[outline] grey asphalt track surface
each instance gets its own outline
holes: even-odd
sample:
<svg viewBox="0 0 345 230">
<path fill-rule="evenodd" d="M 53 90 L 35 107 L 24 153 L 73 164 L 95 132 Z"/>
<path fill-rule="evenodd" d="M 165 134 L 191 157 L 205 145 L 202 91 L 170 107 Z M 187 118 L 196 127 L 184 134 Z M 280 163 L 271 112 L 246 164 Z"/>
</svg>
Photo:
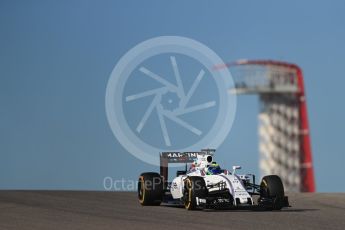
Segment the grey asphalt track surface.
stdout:
<svg viewBox="0 0 345 230">
<path fill-rule="evenodd" d="M 290 202 L 293 207 L 277 211 L 249 211 L 245 210 L 239 211 L 232 210 L 228 211 L 188 211 L 183 208 L 165 206 L 151 207 L 144 207 L 138 204 L 136 193 L 128 192 L 83 192 L 61 191 L 0 191 L 0 229 L 84 229 L 148 229 L 152 230 L 159 229 L 218 229 L 335 229 L 345 229 L 345 194 L 289 194 Z"/>
</svg>

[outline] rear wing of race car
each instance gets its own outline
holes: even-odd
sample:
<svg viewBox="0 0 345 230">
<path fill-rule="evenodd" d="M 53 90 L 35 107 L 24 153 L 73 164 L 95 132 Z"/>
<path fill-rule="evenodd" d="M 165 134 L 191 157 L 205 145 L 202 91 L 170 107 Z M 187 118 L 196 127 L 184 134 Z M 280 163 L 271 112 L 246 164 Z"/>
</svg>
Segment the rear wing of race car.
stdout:
<svg viewBox="0 0 345 230">
<path fill-rule="evenodd" d="M 164 182 L 167 182 L 168 178 L 168 170 L 169 164 L 174 163 L 185 163 L 185 164 L 189 163 L 193 163 L 196 159 L 198 155 L 205 155 L 205 154 L 209 155 L 213 155 L 215 151 L 215 149 L 203 149 L 199 152 L 164 152 L 160 153 L 160 174 L 162 177 Z"/>
</svg>

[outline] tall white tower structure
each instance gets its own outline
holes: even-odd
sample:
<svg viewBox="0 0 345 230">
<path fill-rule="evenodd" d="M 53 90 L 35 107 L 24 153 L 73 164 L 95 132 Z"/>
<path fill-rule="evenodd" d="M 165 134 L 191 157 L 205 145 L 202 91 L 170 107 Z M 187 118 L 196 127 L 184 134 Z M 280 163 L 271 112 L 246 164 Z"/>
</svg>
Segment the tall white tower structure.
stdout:
<svg viewBox="0 0 345 230">
<path fill-rule="evenodd" d="M 315 188 L 308 120 L 306 101 L 302 71 L 297 65 L 277 61 L 255 60 L 253 61 L 245 60 L 235 62 L 226 64 L 225 66 L 217 66 L 214 68 L 229 68 L 236 84 L 235 88 L 229 90 L 233 93 L 240 94 L 255 94 L 259 96 L 260 104 L 260 110 L 258 115 L 259 125 L 258 129 L 259 137 L 259 167 L 262 175 L 273 174 L 279 175 L 282 179 L 285 187 L 287 191 L 302 192 L 314 192 Z"/>
</svg>

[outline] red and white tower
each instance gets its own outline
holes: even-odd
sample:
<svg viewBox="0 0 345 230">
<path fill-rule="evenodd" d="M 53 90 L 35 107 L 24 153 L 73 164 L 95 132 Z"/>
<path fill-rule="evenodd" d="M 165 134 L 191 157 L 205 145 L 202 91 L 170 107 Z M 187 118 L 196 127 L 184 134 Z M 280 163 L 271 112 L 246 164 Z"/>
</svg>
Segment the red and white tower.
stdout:
<svg viewBox="0 0 345 230">
<path fill-rule="evenodd" d="M 285 187 L 287 191 L 301 192 L 315 192 L 315 187 L 310 138 L 306 101 L 303 77 L 301 68 L 296 65 L 278 61 L 273 61 L 255 60 L 253 61 L 245 60 L 235 62 L 226 64 L 225 66 L 218 66 L 215 68 L 223 68 L 228 67 L 235 81 L 235 88 L 229 90 L 233 93 L 240 94 L 258 94 L 260 101 L 260 111 L 258 116 L 259 124 L 259 151 L 260 155 L 259 164 L 261 175 L 274 174 L 279 175 L 282 179 Z"/>
</svg>

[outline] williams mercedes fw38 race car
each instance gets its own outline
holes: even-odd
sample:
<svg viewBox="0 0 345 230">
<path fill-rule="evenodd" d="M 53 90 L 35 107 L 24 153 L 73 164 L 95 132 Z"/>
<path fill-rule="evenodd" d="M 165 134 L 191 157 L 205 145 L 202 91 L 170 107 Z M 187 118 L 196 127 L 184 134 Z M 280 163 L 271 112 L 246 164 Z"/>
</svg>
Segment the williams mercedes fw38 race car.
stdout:
<svg viewBox="0 0 345 230">
<path fill-rule="evenodd" d="M 153 172 L 142 173 L 139 178 L 138 183 L 138 198 L 141 205 L 159 205 L 163 202 L 168 204 L 183 205 L 187 210 L 204 209 L 243 208 L 260 208 L 264 210 L 279 210 L 285 207 L 289 207 L 288 197 L 284 193 L 284 188 L 281 179 L 276 175 L 270 175 L 263 177 L 259 185 L 255 184 L 255 176 L 251 174 L 242 175 L 235 173 L 241 166 L 234 166 L 231 172 L 220 167 L 213 159 L 215 150 L 206 149 L 199 152 L 164 152 L 160 154 L 160 174 Z M 181 171 L 177 171 L 176 176 L 171 182 L 167 182 L 168 174 L 168 167 L 169 163 L 185 163 L 185 170 Z M 254 196 L 258 198 L 254 203 Z"/>
</svg>

